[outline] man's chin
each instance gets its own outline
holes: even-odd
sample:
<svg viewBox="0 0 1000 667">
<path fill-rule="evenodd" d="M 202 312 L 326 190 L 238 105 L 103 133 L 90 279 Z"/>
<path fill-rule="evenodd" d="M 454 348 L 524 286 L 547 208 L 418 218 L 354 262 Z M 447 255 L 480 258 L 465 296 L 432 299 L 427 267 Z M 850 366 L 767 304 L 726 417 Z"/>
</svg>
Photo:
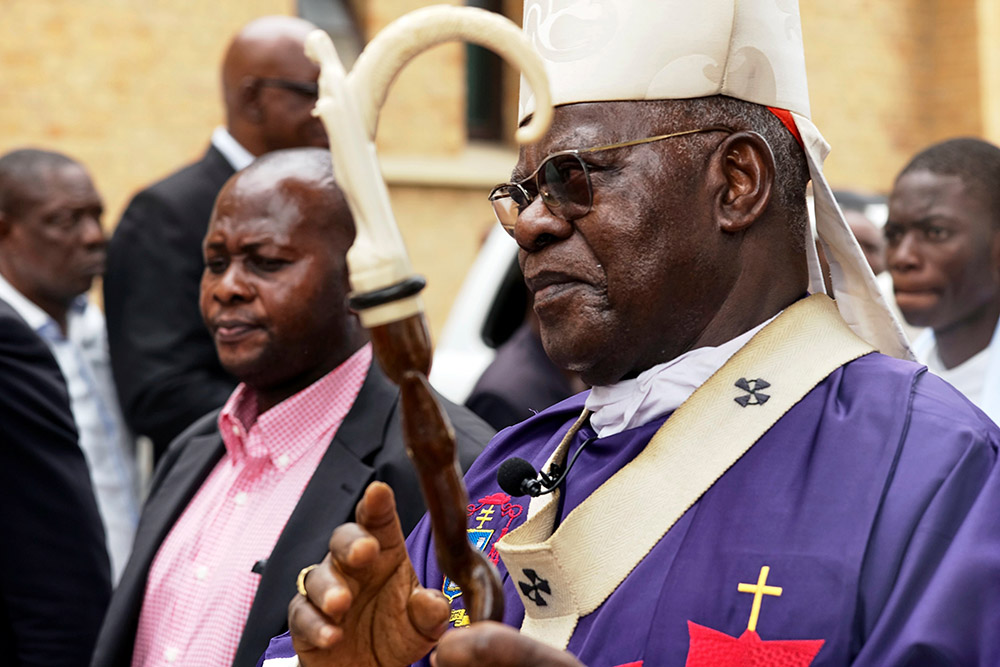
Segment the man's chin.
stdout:
<svg viewBox="0 0 1000 667">
<path fill-rule="evenodd" d="M 608 349 L 602 346 L 597 348 L 591 347 L 583 349 L 569 345 L 559 346 L 558 342 L 552 340 L 550 352 L 550 343 L 543 343 L 543 347 L 554 365 L 562 370 L 578 374 L 583 382 L 589 386 L 613 384 L 621 378 L 621 373 L 615 369 L 609 368 L 611 359 L 609 358 Z"/>
<path fill-rule="evenodd" d="M 938 319 L 936 310 L 929 308 L 915 308 L 911 307 L 905 308 L 900 307 L 903 318 L 909 326 L 919 328 L 933 328 L 937 322 Z"/>
<path fill-rule="evenodd" d="M 254 384 L 254 380 L 262 375 L 261 363 L 259 355 L 238 354 L 234 354 L 230 351 L 225 350 L 225 346 L 216 345 L 220 363 L 224 370 L 238 380 L 250 384 Z"/>
<path fill-rule="evenodd" d="M 88 274 L 80 277 L 74 281 L 70 289 L 66 289 L 64 294 L 68 295 L 68 300 L 72 301 L 80 296 L 85 294 L 91 290 L 95 279 L 99 277 L 99 275 Z"/>
</svg>

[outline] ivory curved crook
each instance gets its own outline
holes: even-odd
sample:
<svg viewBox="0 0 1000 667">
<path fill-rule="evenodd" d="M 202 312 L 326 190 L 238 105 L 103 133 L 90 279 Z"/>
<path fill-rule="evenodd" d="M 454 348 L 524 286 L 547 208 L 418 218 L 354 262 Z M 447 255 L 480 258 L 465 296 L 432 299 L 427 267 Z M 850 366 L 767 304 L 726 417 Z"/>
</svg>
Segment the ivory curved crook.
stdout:
<svg viewBox="0 0 1000 667">
<path fill-rule="evenodd" d="M 411 13 L 389 25 L 363 51 L 350 75 L 346 73 L 327 34 L 319 30 L 308 36 L 306 53 L 321 66 L 316 111 L 327 130 L 336 178 L 354 217 L 357 235 L 347 257 L 352 288 L 351 303 L 370 332 L 374 354 L 390 379 L 399 385 L 404 439 L 418 474 L 431 519 L 437 557 L 442 569 L 463 591 L 471 620 L 502 619 L 504 602 L 500 580 L 488 559 L 468 541 L 467 532 L 468 497 L 456 462 L 454 430 L 427 381 L 433 351 L 419 295 L 424 279 L 415 276 L 391 209 L 387 189 L 380 172 L 373 140 L 380 108 L 396 75 L 410 59 L 431 46 L 458 38 L 492 48 L 522 69 L 535 92 L 538 107 L 530 123 L 518 131 L 517 137 L 522 143 L 540 139 L 552 120 L 551 99 L 542 62 L 515 25 L 503 17 L 482 10 L 449 6 L 433 6 Z"/>
<path fill-rule="evenodd" d="M 538 141 L 550 127 L 553 111 L 547 76 L 541 59 L 518 27 L 506 18 L 483 9 L 445 5 L 434 5 L 414 11 L 389 24 L 367 45 L 348 76 L 348 83 L 352 90 L 371 138 L 375 135 L 379 112 L 397 75 L 410 60 L 429 48 L 450 41 L 460 40 L 474 43 L 494 51 L 522 72 L 537 97 L 537 110 L 527 125 L 517 129 L 516 140 L 523 144 Z"/>
<path fill-rule="evenodd" d="M 538 140 L 547 130 L 554 114 L 543 62 L 514 23 L 499 15 L 476 8 L 435 5 L 412 12 L 388 25 L 365 48 L 350 73 L 346 73 L 328 34 L 317 29 L 306 40 L 306 54 L 321 66 L 319 81 L 320 95 L 314 112 L 327 128 L 337 180 L 348 201 L 357 226 L 357 238 L 348 255 L 352 289 L 359 294 L 372 293 L 404 283 L 414 274 L 390 206 L 388 192 L 379 169 L 373 141 L 378 115 L 392 83 L 403 66 L 422 51 L 444 42 L 461 38 L 491 48 L 520 68 L 534 91 L 538 106 L 529 123 L 518 130 L 517 139 L 523 143 Z M 396 300 L 360 311 L 362 323 L 368 328 L 403 319 L 422 310 L 418 296 L 408 294 Z"/>
</svg>

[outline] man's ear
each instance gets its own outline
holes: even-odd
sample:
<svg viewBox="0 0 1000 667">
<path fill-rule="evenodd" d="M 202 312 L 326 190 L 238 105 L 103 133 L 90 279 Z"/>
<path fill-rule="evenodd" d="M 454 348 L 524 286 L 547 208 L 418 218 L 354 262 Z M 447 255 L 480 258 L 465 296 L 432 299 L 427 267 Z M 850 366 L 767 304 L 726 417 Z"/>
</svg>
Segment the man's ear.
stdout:
<svg viewBox="0 0 1000 667">
<path fill-rule="evenodd" d="M 763 137 L 754 132 L 742 131 L 732 134 L 724 140 L 715 153 L 712 163 L 714 174 L 714 183 L 716 218 L 722 230 L 731 233 L 744 231 L 758 219 L 768 207 L 774 187 L 775 173 L 775 160 L 770 147 Z"/>
<path fill-rule="evenodd" d="M 239 115 L 252 124 L 259 124 L 263 121 L 264 113 L 260 100 L 261 85 L 258 78 L 250 76 L 243 78 L 239 86 L 238 93 L 238 109 Z"/>
</svg>

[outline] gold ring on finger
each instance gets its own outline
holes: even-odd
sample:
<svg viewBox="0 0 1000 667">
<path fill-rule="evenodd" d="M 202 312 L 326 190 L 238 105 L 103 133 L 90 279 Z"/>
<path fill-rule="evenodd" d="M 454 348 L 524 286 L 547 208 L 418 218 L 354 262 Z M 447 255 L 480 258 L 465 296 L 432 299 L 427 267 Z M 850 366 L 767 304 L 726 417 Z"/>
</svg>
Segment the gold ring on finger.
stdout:
<svg viewBox="0 0 1000 667">
<path fill-rule="evenodd" d="M 298 574 L 296 582 L 297 591 L 304 597 L 309 597 L 305 588 L 305 579 L 309 572 L 318 567 L 318 564 L 314 564 L 302 568 Z"/>
</svg>

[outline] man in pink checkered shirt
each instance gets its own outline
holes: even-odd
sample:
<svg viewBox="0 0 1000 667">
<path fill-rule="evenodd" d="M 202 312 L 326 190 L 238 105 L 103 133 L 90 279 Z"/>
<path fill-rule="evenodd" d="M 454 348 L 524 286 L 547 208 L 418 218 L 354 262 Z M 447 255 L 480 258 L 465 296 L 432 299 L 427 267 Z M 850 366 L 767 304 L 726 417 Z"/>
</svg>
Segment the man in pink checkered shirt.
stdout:
<svg viewBox="0 0 1000 667">
<path fill-rule="evenodd" d="M 418 484 L 407 459 L 401 434 L 397 390 L 373 363 L 367 337 L 347 303 L 346 253 L 354 239 L 354 227 L 345 202 L 334 182 L 328 153 L 321 149 L 294 149 L 268 154 L 231 178 L 219 195 L 204 244 L 206 266 L 201 285 L 201 310 L 224 368 L 242 381 L 223 408 L 197 421 L 174 441 L 156 472 L 152 489 L 141 519 L 132 556 L 110 606 L 92 663 L 101 667 L 165 665 L 254 665 L 272 636 L 284 630 L 287 601 L 295 592 L 295 576 L 301 568 L 322 558 L 333 528 L 353 518 L 354 507 L 368 483 L 380 479 L 394 487 L 407 531 L 425 512 Z M 456 432 L 462 467 L 467 467 L 493 434 L 490 428 L 464 408 L 444 402 Z"/>
</svg>

